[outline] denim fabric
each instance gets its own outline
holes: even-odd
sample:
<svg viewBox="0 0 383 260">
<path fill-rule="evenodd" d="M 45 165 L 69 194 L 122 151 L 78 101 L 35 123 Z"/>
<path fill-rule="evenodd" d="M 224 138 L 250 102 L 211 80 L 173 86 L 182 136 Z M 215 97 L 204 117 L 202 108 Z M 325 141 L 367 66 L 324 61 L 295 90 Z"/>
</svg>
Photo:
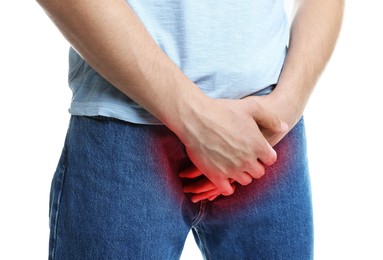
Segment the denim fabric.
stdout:
<svg viewBox="0 0 383 260">
<path fill-rule="evenodd" d="M 266 175 L 247 186 L 238 186 L 233 196 L 221 197 L 212 202 L 205 201 L 195 204 L 182 191 L 182 181 L 178 176 L 179 171 L 191 164 L 183 145 L 175 135 L 164 126 L 158 125 L 137 125 L 122 121 L 100 117 L 88 117 L 72 116 L 63 152 L 52 182 L 50 205 L 50 236 L 49 259 L 179 259 L 187 234 L 191 228 L 197 243 L 206 259 L 273 259 L 304 260 L 313 258 L 313 239 L 311 197 L 306 152 L 304 125 L 302 119 L 295 127 L 276 147 L 278 154 L 278 162 L 267 169 Z"/>
</svg>

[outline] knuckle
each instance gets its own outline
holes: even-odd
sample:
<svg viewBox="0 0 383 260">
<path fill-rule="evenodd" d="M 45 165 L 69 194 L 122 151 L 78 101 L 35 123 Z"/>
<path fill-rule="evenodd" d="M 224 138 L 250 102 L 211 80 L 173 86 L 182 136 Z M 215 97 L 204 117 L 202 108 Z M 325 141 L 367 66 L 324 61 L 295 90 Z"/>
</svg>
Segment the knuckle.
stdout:
<svg viewBox="0 0 383 260">
<path fill-rule="evenodd" d="M 280 121 L 279 117 L 275 114 L 273 114 L 273 116 L 272 123 L 274 128 L 279 129 L 281 124 Z"/>
<path fill-rule="evenodd" d="M 261 166 L 257 169 L 258 177 L 256 178 L 260 178 L 265 175 L 265 168 L 262 166 Z"/>
<path fill-rule="evenodd" d="M 245 177 L 244 177 L 237 181 L 242 185 L 243 186 L 249 185 L 252 181 L 252 177 L 251 177 L 245 173 L 244 172 L 244 176 L 247 176 Z"/>
<path fill-rule="evenodd" d="M 254 169 L 252 173 L 252 175 L 255 179 L 259 179 L 260 178 L 265 174 L 265 170 L 264 166 L 260 163 L 258 163 L 258 165 Z"/>
<path fill-rule="evenodd" d="M 233 187 L 229 184 L 230 185 L 224 185 L 216 188 L 219 190 L 219 193 L 225 196 L 228 196 L 234 193 L 234 191 Z"/>
<path fill-rule="evenodd" d="M 259 158 L 264 165 L 269 166 L 275 163 L 277 159 L 277 153 L 272 149 L 269 150 L 263 154 L 263 156 Z"/>
<path fill-rule="evenodd" d="M 221 194 L 225 196 L 229 196 L 233 194 L 234 192 L 234 190 L 232 189 L 230 190 L 226 189 L 223 191 L 221 191 Z"/>
<path fill-rule="evenodd" d="M 271 164 L 275 163 L 277 159 L 277 153 L 273 150 L 270 154 L 270 160 Z"/>
<path fill-rule="evenodd" d="M 255 97 L 250 97 L 252 98 L 248 100 L 251 100 L 251 104 L 254 109 L 257 109 L 261 106 L 259 102 L 257 101 Z"/>
</svg>

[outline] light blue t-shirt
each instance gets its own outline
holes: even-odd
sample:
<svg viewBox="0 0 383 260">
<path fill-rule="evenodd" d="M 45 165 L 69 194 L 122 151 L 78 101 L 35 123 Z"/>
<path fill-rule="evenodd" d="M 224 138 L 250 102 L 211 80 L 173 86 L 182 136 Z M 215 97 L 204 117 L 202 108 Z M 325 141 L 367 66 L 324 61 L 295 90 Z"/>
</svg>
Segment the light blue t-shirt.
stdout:
<svg viewBox="0 0 383 260">
<path fill-rule="evenodd" d="M 270 90 L 269 86 L 277 83 L 284 62 L 289 29 L 289 25 L 284 8 L 284 0 L 222 0 L 218 1 L 200 0 L 129 0 L 127 1 L 142 21 L 156 42 L 181 70 L 190 79 L 207 95 L 213 98 L 223 98 L 236 99 L 251 95 L 262 94 Z M 73 97 L 69 112 L 74 115 L 83 115 L 90 116 L 101 115 L 141 124 L 160 124 L 158 120 L 114 87 L 90 67 L 72 48 L 70 52 L 69 84 L 73 92 Z"/>
</svg>

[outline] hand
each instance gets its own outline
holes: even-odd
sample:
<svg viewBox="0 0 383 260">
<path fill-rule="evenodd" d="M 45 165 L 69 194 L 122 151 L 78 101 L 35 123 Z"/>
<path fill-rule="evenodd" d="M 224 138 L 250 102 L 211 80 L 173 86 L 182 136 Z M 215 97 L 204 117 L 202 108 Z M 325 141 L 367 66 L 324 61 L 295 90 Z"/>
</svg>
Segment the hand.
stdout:
<svg viewBox="0 0 383 260">
<path fill-rule="evenodd" d="M 193 166 L 182 171 L 179 175 L 179 177 L 187 179 L 195 179 L 199 177 L 200 179 L 194 182 L 185 185 L 183 191 L 186 193 L 193 193 L 191 198 L 192 202 L 196 203 L 202 200 L 208 199 L 206 200 L 212 201 L 222 194 L 220 192 L 216 187 L 210 180 L 206 178 L 207 177 L 193 165 Z M 234 180 L 230 179 L 231 187 L 235 190 Z"/>
<path fill-rule="evenodd" d="M 255 178 L 260 178 L 264 173 L 264 167 L 271 165 L 276 161 L 276 153 L 267 141 L 260 130 L 259 126 L 274 133 L 282 133 L 287 131 L 287 125 L 280 120 L 275 113 L 269 111 L 257 101 L 257 97 L 248 97 L 240 100 L 235 100 L 211 99 L 209 103 L 205 103 L 206 106 L 201 108 L 200 113 L 192 114 L 189 118 L 189 122 L 181 138 L 186 148 L 187 153 L 194 164 L 208 179 L 216 188 L 220 194 L 229 195 L 234 192 L 234 186 L 230 183 L 235 181 L 243 185 L 247 185 Z"/>
<path fill-rule="evenodd" d="M 295 109 L 295 107 L 285 98 L 279 96 L 281 95 L 275 95 L 275 91 L 270 94 L 265 96 L 259 96 L 255 97 L 258 103 L 259 103 L 268 110 L 273 112 L 278 115 L 278 118 L 287 124 L 287 130 L 283 132 L 275 132 L 270 129 L 266 129 L 261 126 L 260 129 L 263 135 L 271 146 L 273 147 L 282 140 L 285 136 L 294 126 L 302 116 L 302 112 Z"/>
<path fill-rule="evenodd" d="M 209 179 L 201 177 L 203 174 L 200 170 L 193 166 L 181 172 L 179 175 L 181 178 L 190 179 L 194 179 L 200 177 L 196 181 L 189 183 L 184 186 L 184 193 L 192 193 L 191 200 L 195 203 L 206 199 L 210 201 L 215 199 L 222 194 L 220 192 L 217 188 Z M 288 131 L 280 132 L 274 132 L 270 129 L 268 129 L 261 127 L 261 131 L 264 136 L 270 145 L 274 146 L 286 135 Z M 273 100 L 270 100 L 269 96 L 263 96 L 261 97 L 255 97 L 262 106 L 266 107 L 270 110 L 274 111 L 278 111 L 278 108 Z M 235 187 L 232 179 L 231 184 L 234 189 Z M 279 113 L 283 116 L 286 116 L 281 112 Z"/>
<path fill-rule="evenodd" d="M 179 174 L 180 178 L 191 179 L 199 179 L 195 181 L 184 186 L 183 192 L 188 193 L 193 193 L 191 198 L 192 202 L 196 203 L 202 200 L 207 199 L 211 201 L 221 195 L 220 191 L 216 187 L 211 181 L 204 176 L 202 172 L 198 170 L 195 166 L 193 166 L 187 169 L 186 169 Z M 233 190 L 235 190 L 235 185 L 232 184 Z M 232 183 L 235 181 L 231 180 L 230 182 Z"/>
</svg>

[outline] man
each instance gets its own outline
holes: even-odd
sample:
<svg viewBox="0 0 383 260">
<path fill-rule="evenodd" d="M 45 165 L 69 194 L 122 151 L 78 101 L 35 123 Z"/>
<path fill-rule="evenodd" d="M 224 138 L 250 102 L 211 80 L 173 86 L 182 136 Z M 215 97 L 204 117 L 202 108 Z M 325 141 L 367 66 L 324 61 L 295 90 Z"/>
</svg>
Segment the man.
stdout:
<svg viewBox="0 0 383 260">
<path fill-rule="evenodd" d="M 342 0 L 298 0 L 290 35 L 282 1 L 212 1 L 56 0 L 37 0 L 71 43 L 69 81 L 73 94 L 70 110 L 72 116 L 63 152 L 52 183 L 50 214 L 50 259 L 179 259 L 186 236 L 191 228 L 205 259 L 312 259 L 312 220 L 310 191 L 305 150 L 305 140 L 302 116 L 304 108 L 317 79 L 330 56 L 340 27 L 343 5 Z M 289 51 L 285 47 L 290 36 Z"/>
</svg>

